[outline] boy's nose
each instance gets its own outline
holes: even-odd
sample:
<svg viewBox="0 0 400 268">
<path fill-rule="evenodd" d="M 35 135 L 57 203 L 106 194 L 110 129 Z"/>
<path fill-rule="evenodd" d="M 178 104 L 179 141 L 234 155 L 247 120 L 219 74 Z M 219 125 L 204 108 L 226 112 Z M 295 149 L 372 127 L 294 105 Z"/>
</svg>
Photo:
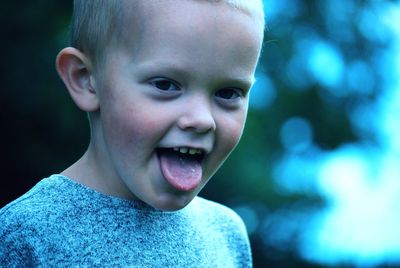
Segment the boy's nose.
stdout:
<svg viewBox="0 0 400 268">
<path fill-rule="evenodd" d="M 195 132 L 200 134 L 207 133 L 216 129 L 216 123 L 212 111 L 211 103 L 208 101 L 201 98 L 197 98 L 187 103 L 182 114 L 178 120 L 178 127 L 183 130 L 191 130 Z"/>
</svg>

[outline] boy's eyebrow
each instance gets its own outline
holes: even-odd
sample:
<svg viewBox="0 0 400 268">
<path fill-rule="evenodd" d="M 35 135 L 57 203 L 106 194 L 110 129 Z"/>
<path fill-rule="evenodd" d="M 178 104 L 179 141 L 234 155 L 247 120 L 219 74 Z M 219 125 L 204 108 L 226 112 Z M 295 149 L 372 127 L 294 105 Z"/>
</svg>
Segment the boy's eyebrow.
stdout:
<svg viewBox="0 0 400 268">
<path fill-rule="evenodd" d="M 185 77 L 190 77 L 192 72 L 186 66 L 182 66 L 178 63 L 153 62 L 146 64 L 141 64 L 140 68 L 145 72 L 156 73 L 163 71 L 173 74 Z M 230 84 L 233 86 L 239 86 L 245 89 L 250 89 L 256 80 L 254 74 L 250 77 L 245 77 L 241 75 L 235 76 L 236 75 L 227 76 L 219 79 L 219 83 Z"/>
<path fill-rule="evenodd" d="M 254 75 L 250 80 L 245 78 L 233 78 L 227 79 L 226 83 L 229 83 L 242 88 L 248 90 L 252 87 L 255 81 Z"/>
</svg>

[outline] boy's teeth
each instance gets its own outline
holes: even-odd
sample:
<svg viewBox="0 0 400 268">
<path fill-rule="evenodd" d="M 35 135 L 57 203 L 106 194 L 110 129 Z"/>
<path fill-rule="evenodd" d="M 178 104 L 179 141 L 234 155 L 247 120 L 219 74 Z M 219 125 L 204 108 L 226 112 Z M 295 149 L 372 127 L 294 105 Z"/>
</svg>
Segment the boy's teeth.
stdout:
<svg viewBox="0 0 400 268">
<path fill-rule="evenodd" d="M 187 153 L 189 149 L 184 147 L 182 147 L 181 149 L 180 147 L 180 151 L 179 149 L 180 153 L 182 153 L 186 154 Z"/>
<path fill-rule="evenodd" d="M 183 147 L 174 147 L 173 150 L 181 153 L 185 154 L 189 153 L 191 155 L 200 154 L 202 150 L 198 149 Z"/>
</svg>

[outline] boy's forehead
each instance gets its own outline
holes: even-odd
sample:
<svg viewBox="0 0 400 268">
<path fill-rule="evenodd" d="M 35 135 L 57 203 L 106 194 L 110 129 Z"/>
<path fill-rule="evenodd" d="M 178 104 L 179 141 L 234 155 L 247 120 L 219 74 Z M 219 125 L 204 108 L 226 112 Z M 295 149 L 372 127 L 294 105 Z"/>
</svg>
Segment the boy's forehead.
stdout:
<svg viewBox="0 0 400 268">
<path fill-rule="evenodd" d="M 173 6 L 180 2 L 185 2 L 186 5 L 192 3 L 193 5 L 200 4 L 221 5 L 225 5 L 239 12 L 245 13 L 257 19 L 260 19 L 262 25 L 264 25 L 264 20 L 263 16 L 262 4 L 250 4 L 261 2 L 261 0 L 232 1 L 226 0 L 149 0 L 121 0 L 121 9 L 125 14 L 126 16 L 131 17 L 141 18 L 142 20 L 149 19 L 149 14 L 150 16 L 152 10 L 160 9 L 166 6 Z M 243 4 L 238 5 L 239 2 Z"/>
<path fill-rule="evenodd" d="M 182 27 L 178 26 L 185 24 L 192 24 L 195 17 L 200 18 L 206 15 L 212 14 L 215 18 L 211 24 L 206 20 L 201 21 L 195 25 L 197 30 L 203 28 L 206 33 L 209 27 L 218 27 L 218 22 L 220 13 L 230 14 L 229 28 L 237 30 L 237 24 L 241 17 L 247 17 L 253 24 L 252 30 L 257 31 L 263 38 L 264 25 L 260 23 L 259 18 L 250 15 L 245 12 L 227 4 L 227 0 L 150 0 L 138 0 L 134 1 L 130 0 L 123 0 L 123 14 L 120 19 L 123 20 L 121 23 L 122 32 L 125 36 L 125 41 L 129 40 L 130 46 L 133 40 L 136 45 L 144 38 L 146 34 L 155 34 L 166 29 L 169 25 L 174 25 L 174 30 L 178 33 Z M 221 35 L 226 34 L 226 28 L 221 30 Z M 222 5 L 228 9 L 216 8 Z M 235 14 L 236 11 L 243 14 Z M 175 24 L 169 24 L 172 20 Z M 259 1 L 257 0 L 248 0 L 251 1 Z"/>
<path fill-rule="evenodd" d="M 238 11 L 230 7 L 220 6 L 213 6 L 211 2 L 204 0 L 165 0 L 161 1 L 140 1 L 133 5 L 126 3 L 123 28 L 124 40 L 119 40 L 119 46 L 124 56 L 126 52 L 129 59 L 136 63 L 143 61 L 162 63 L 174 61 L 174 65 L 188 69 L 195 64 L 213 66 L 230 66 L 229 71 L 231 75 L 249 78 L 253 79 L 252 73 L 259 54 L 262 38 L 258 22 L 247 14 L 237 14 Z M 207 55 L 213 55 L 211 62 Z M 171 59 L 170 55 L 174 55 Z"/>
<path fill-rule="evenodd" d="M 253 19 L 254 23 L 254 28 L 260 30 L 261 35 L 263 35 L 264 29 L 264 21 L 259 16 L 262 12 L 259 14 L 250 14 L 244 10 L 238 9 L 233 6 L 228 4 L 228 0 L 150 0 L 122 0 L 121 14 L 120 19 L 120 28 L 122 28 L 121 32 L 129 35 L 124 37 L 135 36 L 136 40 L 140 40 L 141 36 L 145 31 L 146 26 L 157 22 L 154 22 L 154 18 L 160 15 L 160 12 L 167 13 L 171 13 L 171 20 L 182 21 L 182 24 L 187 19 L 196 14 L 201 16 L 201 13 L 214 13 L 214 17 L 219 17 L 219 12 L 226 12 L 216 7 L 221 5 L 227 7 L 232 11 L 241 13 L 246 16 Z M 182 8 L 184 8 L 184 13 L 180 12 L 178 17 L 176 16 L 178 4 Z M 233 22 L 238 16 L 238 14 L 232 14 L 232 28 L 234 24 Z M 250 1 L 260 1 L 258 0 L 247 0 Z"/>
</svg>

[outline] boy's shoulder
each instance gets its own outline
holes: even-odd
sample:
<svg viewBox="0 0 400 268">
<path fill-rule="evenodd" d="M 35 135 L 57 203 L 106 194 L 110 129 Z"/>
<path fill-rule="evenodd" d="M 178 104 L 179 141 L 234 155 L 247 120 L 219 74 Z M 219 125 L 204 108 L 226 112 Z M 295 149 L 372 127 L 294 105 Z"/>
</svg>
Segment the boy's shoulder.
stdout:
<svg viewBox="0 0 400 268">
<path fill-rule="evenodd" d="M 0 237 L 8 234 L 14 236 L 19 234 L 23 234 L 40 232 L 56 225 L 76 204 L 75 200 L 69 198 L 70 194 L 68 193 L 74 190 L 71 183 L 68 182 L 66 178 L 57 174 L 41 180 L 32 188 L 27 192 L 7 205 L 0 209 Z"/>
<path fill-rule="evenodd" d="M 197 214 L 201 217 L 219 225 L 222 228 L 230 228 L 235 227 L 234 229 L 238 230 L 241 232 L 246 233 L 245 225 L 243 221 L 237 213 L 232 209 L 224 205 L 198 196 L 193 200 L 191 205 L 195 208 Z"/>
<path fill-rule="evenodd" d="M 234 210 L 226 206 L 197 196 L 192 202 L 194 207 L 198 207 L 199 209 L 198 218 L 196 219 L 199 224 L 198 230 L 204 231 L 204 234 L 207 239 L 220 246 L 224 245 L 230 249 L 230 253 L 226 253 L 235 255 L 237 260 L 241 260 L 240 263 L 242 263 L 241 267 L 247 267 L 247 264 L 251 262 L 250 242 L 244 222 Z"/>
<path fill-rule="evenodd" d="M 0 209 L 0 233 L 8 228 L 16 228 L 24 226 L 40 224 L 41 220 L 51 211 L 55 212 L 54 207 L 55 202 L 51 198 L 57 196 L 57 193 L 51 193 L 53 189 L 55 192 L 54 181 L 58 179 L 53 176 L 42 180 L 36 184 L 36 185 L 23 195 Z"/>
<path fill-rule="evenodd" d="M 209 212 L 214 214 L 215 213 L 220 216 L 235 217 L 236 213 L 230 208 L 222 204 L 202 197 L 198 196 L 193 199 L 193 201 L 189 204 L 198 209 L 205 210 Z"/>
</svg>

